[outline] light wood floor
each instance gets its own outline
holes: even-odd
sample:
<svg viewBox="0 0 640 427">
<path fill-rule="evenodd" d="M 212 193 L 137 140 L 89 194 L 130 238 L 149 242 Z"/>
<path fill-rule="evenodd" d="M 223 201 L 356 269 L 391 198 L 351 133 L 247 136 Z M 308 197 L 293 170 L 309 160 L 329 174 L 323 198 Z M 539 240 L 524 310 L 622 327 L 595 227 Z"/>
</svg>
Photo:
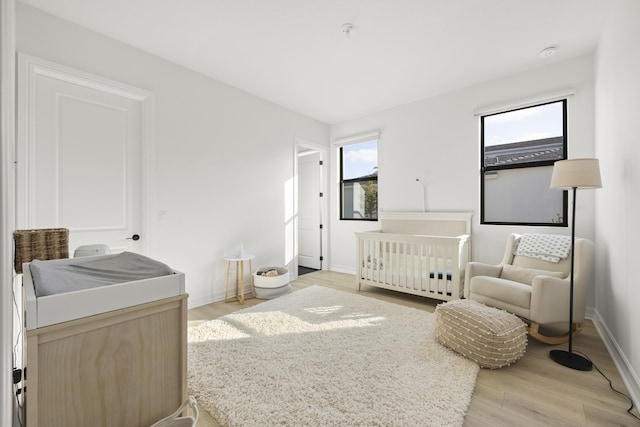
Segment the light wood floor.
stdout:
<svg viewBox="0 0 640 427">
<path fill-rule="evenodd" d="M 464 425 L 469 427 L 534 426 L 640 426 L 639 422 L 626 413 L 629 403 L 626 399 L 610 390 L 607 381 L 595 370 L 587 372 L 575 371 L 557 364 L 548 357 L 548 352 L 555 348 L 566 349 L 566 346 L 550 346 L 530 339 L 525 356 L 511 366 L 496 370 L 481 369 Z M 611 380 L 615 389 L 628 393 L 615 366 L 592 323 L 588 320 L 584 330 L 573 342 L 573 349 L 587 355 Z M 295 291 L 312 285 L 319 285 L 354 293 L 358 292 L 353 275 L 332 272 L 320 271 L 301 276 L 290 284 Z M 189 326 L 195 325 L 262 302 L 257 299 L 249 299 L 244 304 L 219 302 L 189 310 Z M 432 312 L 438 302 L 430 299 L 364 286 L 361 293 L 367 296 Z M 219 426 L 211 416 L 201 409 L 198 427 L 215 427 Z"/>
</svg>

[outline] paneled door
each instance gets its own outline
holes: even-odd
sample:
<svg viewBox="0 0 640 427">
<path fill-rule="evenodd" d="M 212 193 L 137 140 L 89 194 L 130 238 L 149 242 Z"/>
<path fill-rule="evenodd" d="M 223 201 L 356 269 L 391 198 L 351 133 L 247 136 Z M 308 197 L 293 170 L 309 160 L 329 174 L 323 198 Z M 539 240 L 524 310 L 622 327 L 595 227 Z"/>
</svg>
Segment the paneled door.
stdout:
<svg viewBox="0 0 640 427">
<path fill-rule="evenodd" d="M 70 230 L 70 254 L 77 246 L 91 244 L 107 244 L 114 253 L 126 250 L 144 253 L 147 226 L 144 213 L 147 209 L 146 150 L 143 143 L 143 117 L 145 109 L 144 102 L 148 94 L 125 85 L 25 55 L 20 55 L 18 79 L 19 126 L 18 131 L 18 216 L 19 228 L 39 228 L 64 227 Z"/>
<path fill-rule="evenodd" d="M 320 155 L 317 151 L 309 154 L 305 153 L 298 158 L 298 265 L 304 267 L 319 269 L 321 268 L 321 233 L 320 178 Z"/>
</svg>

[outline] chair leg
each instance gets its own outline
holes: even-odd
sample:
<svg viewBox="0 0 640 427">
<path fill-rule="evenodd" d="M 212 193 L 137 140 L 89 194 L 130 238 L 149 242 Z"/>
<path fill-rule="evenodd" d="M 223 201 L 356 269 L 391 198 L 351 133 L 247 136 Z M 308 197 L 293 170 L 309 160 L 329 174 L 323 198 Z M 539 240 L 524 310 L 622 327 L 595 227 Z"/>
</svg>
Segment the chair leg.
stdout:
<svg viewBox="0 0 640 427">
<path fill-rule="evenodd" d="M 532 321 L 530 325 L 527 329 L 528 332 L 531 337 L 539 341 L 544 343 L 553 345 L 560 344 L 568 342 L 569 338 L 569 332 L 556 336 L 551 336 L 543 335 L 539 330 L 539 323 Z M 574 323 L 572 329 L 574 338 L 582 331 L 583 325 L 580 323 Z"/>
</svg>

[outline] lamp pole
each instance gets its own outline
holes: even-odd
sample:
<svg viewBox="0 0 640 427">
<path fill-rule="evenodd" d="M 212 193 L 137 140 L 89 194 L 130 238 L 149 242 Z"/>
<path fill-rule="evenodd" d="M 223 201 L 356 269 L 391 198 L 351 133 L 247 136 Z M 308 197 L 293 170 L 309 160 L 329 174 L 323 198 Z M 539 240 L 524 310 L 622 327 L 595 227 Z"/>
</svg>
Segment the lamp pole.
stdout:
<svg viewBox="0 0 640 427">
<path fill-rule="evenodd" d="M 569 332 L 568 351 L 560 350 L 551 350 L 549 354 L 554 361 L 564 366 L 577 370 L 587 371 L 592 369 L 592 362 L 585 358 L 572 352 L 573 326 L 573 309 L 574 287 L 575 234 L 575 222 L 576 200 L 576 195 L 577 187 L 573 186 L 572 189 L 573 194 L 571 226 L 572 230 L 571 235 L 570 273 L 570 287 L 569 322 Z"/>
</svg>

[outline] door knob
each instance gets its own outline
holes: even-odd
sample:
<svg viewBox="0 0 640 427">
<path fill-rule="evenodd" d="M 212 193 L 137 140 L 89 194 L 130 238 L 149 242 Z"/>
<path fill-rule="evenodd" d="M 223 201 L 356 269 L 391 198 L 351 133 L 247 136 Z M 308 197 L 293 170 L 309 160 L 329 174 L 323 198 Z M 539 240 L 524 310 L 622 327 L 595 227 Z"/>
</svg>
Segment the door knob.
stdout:
<svg viewBox="0 0 640 427">
<path fill-rule="evenodd" d="M 130 240 L 137 241 L 140 239 L 140 235 L 136 234 L 135 234 L 130 237 L 126 238 L 126 240 Z"/>
</svg>

